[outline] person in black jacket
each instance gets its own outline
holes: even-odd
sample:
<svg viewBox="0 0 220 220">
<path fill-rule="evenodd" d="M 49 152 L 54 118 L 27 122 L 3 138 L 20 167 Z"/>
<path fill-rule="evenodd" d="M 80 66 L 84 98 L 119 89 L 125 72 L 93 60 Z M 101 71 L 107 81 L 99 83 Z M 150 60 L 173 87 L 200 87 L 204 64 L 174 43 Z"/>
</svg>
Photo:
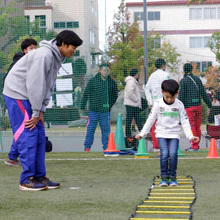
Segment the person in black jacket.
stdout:
<svg viewBox="0 0 220 220">
<path fill-rule="evenodd" d="M 31 38 L 28 38 L 21 42 L 21 48 L 22 52 L 20 51 L 15 54 L 13 58 L 13 62 L 11 64 L 6 75 L 5 74 L 4 81 L 9 73 L 9 72 L 19 59 L 20 59 L 26 54 L 30 51 L 36 49 L 37 47 L 37 41 Z M 8 157 L 4 163 L 10 166 L 22 166 L 17 158 L 19 157 L 18 149 L 15 142 L 13 140 Z"/>
<path fill-rule="evenodd" d="M 87 102 L 89 102 L 89 112 L 87 128 L 87 132 L 84 145 L 84 151 L 89 152 L 94 140 L 94 135 L 98 122 L 100 126 L 102 134 L 102 138 L 103 150 L 107 149 L 108 142 L 108 138 L 110 131 L 110 112 L 112 107 L 115 103 L 117 99 L 118 95 L 118 91 L 116 82 L 109 76 L 110 69 L 108 64 L 100 64 L 100 71 L 92 78 L 91 78 L 86 87 L 83 96 L 81 103 L 81 110 L 85 110 Z"/>
<path fill-rule="evenodd" d="M 202 121 L 202 108 L 201 99 L 203 99 L 207 106 L 211 109 L 212 105 L 211 101 L 206 92 L 201 80 L 196 76 L 192 74 L 192 70 L 193 68 L 191 64 L 190 63 L 186 63 L 183 68 L 184 70 L 184 77 L 180 82 L 179 100 L 182 101 L 186 109 L 187 114 L 191 125 L 193 134 L 201 139 L 201 129 L 200 129 Z M 187 151 L 189 150 L 198 151 L 199 147 L 199 142 L 195 143 L 191 142 L 191 147 L 185 150 Z"/>
<path fill-rule="evenodd" d="M 15 54 L 13 58 L 13 61 L 10 66 L 7 73 L 8 74 L 11 69 L 20 58 L 21 58 L 30 51 L 37 48 L 37 41 L 31 38 L 29 38 L 25 39 L 23 42 L 22 40 L 21 47 L 22 52 L 20 51 Z M 5 78 L 7 76 L 6 74 Z"/>
</svg>

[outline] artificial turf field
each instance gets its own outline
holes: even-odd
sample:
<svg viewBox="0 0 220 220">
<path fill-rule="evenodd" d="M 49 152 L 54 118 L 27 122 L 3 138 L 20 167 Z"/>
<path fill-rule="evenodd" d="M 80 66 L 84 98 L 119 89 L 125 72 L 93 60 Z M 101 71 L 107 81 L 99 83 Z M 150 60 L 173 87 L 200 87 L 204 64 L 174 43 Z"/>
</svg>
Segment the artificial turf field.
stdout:
<svg viewBox="0 0 220 220">
<path fill-rule="evenodd" d="M 105 158 L 102 153 L 48 153 L 46 162 L 47 170 L 47 175 L 51 180 L 61 182 L 62 185 L 60 189 L 50 190 L 35 192 L 20 191 L 18 188 L 18 183 L 21 167 L 10 167 L 4 164 L 7 154 L 2 152 L 0 155 L 0 170 L 1 174 L 0 183 L 1 188 L 0 199 L 0 220 L 25 219 L 40 220 L 127 220 L 133 212 L 136 205 L 141 202 L 145 198 L 152 183 L 153 177 L 159 174 L 159 160 L 156 153 L 150 153 L 151 159 L 133 159 L 133 156 L 122 156 L 115 158 Z M 220 159 L 206 159 L 207 152 L 184 152 L 185 157 L 179 157 L 178 170 L 178 176 L 192 175 L 196 182 L 197 201 L 192 207 L 193 213 L 193 220 L 220 220 Z"/>
</svg>

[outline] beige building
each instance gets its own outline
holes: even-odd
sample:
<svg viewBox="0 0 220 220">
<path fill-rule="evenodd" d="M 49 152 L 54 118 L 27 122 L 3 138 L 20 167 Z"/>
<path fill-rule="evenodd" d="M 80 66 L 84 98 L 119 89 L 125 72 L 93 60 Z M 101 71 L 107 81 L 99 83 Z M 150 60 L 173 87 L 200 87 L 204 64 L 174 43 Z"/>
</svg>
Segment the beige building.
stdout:
<svg viewBox="0 0 220 220">
<path fill-rule="evenodd" d="M 214 32 L 220 31 L 220 0 L 210 1 L 206 1 L 201 4 L 193 4 L 188 6 L 188 0 L 149 0 L 147 3 L 147 28 L 149 32 L 153 30 L 161 35 L 166 37 L 181 55 L 182 62 L 192 62 L 197 63 L 198 70 L 203 71 L 210 65 L 219 65 L 216 61 L 215 55 L 210 49 L 208 45 L 208 40 Z M 143 35 L 144 23 L 143 1 L 139 2 L 130 2 L 126 4 L 131 15 L 130 20 L 132 22 L 137 19 L 139 23 L 141 32 Z M 159 37 L 155 45 L 159 46 L 163 43 Z"/>
<path fill-rule="evenodd" d="M 41 28 L 45 29 L 45 31 L 53 30 L 58 33 L 65 29 L 72 30 L 78 34 L 83 40 L 83 45 L 77 50 L 76 57 L 80 57 L 84 59 L 87 64 L 87 74 L 94 74 L 94 72 L 97 68 L 97 65 L 99 61 L 100 50 L 99 49 L 98 14 L 98 0 L 70 0 L 66 1 L 56 0 L 42 0 L 38 1 L 30 0 L 26 1 L 25 8 L 25 15 L 28 20 L 32 22 L 36 19 L 40 20 L 39 24 Z"/>
</svg>

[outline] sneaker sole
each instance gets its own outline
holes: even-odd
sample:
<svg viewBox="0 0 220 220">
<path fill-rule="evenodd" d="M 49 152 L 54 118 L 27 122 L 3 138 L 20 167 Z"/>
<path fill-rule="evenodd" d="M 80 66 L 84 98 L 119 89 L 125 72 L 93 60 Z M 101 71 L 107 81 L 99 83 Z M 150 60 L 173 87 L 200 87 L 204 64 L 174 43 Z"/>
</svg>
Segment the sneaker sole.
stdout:
<svg viewBox="0 0 220 220">
<path fill-rule="evenodd" d="M 174 187 L 179 186 L 175 184 L 172 184 L 169 186 Z"/>
<path fill-rule="evenodd" d="M 9 166 L 17 166 L 18 167 L 22 165 L 10 163 L 6 161 L 4 163 Z"/>
<path fill-rule="evenodd" d="M 49 191 L 51 189 L 55 189 L 60 188 L 61 185 L 57 186 L 48 186 Z"/>
<path fill-rule="evenodd" d="M 24 187 L 20 185 L 19 186 L 19 190 L 24 191 L 38 191 L 47 190 L 48 188 L 48 186 L 47 186 L 43 188 L 32 188 Z"/>
<path fill-rule="evenodd" d="M 163 184 L 158 186 L 162 187 L 168 187 L 168 185 L 166 184 Z"/>
</svg>

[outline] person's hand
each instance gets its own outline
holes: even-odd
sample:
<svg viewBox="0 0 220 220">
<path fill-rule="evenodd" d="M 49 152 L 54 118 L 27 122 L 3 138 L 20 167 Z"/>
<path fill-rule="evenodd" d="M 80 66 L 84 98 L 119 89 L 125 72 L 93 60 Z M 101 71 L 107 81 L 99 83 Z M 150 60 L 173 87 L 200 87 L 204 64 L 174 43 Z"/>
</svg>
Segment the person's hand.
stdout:
<svg viewBox="0 0 220 220">
<path fill-rule="evenodd" d="M 37 124 L 39 120 L 39 118 L 32 117 L 30 120 L 25 121 L 25 127 L 31 129 L 29 130 L 33 130 Z"/>
<path fill-rule="evenodd" d="M 195 143 L 199 142 L 199 137 L 197 137 L 193 136 L 191 140 L 191 141 Z"/>
<path fill-rule="evenodd" d="M 141 140 L 142 138 L 143 137 L 139 134 L 138 133 L 135 137 L 136 139 Z"/>
<path fill-rule="evenodd" d="M 41 122 L 44 127 L 44 112 L 40 112 L 39 118 L 39 122 L 40 120 Z"/>
</svg>

